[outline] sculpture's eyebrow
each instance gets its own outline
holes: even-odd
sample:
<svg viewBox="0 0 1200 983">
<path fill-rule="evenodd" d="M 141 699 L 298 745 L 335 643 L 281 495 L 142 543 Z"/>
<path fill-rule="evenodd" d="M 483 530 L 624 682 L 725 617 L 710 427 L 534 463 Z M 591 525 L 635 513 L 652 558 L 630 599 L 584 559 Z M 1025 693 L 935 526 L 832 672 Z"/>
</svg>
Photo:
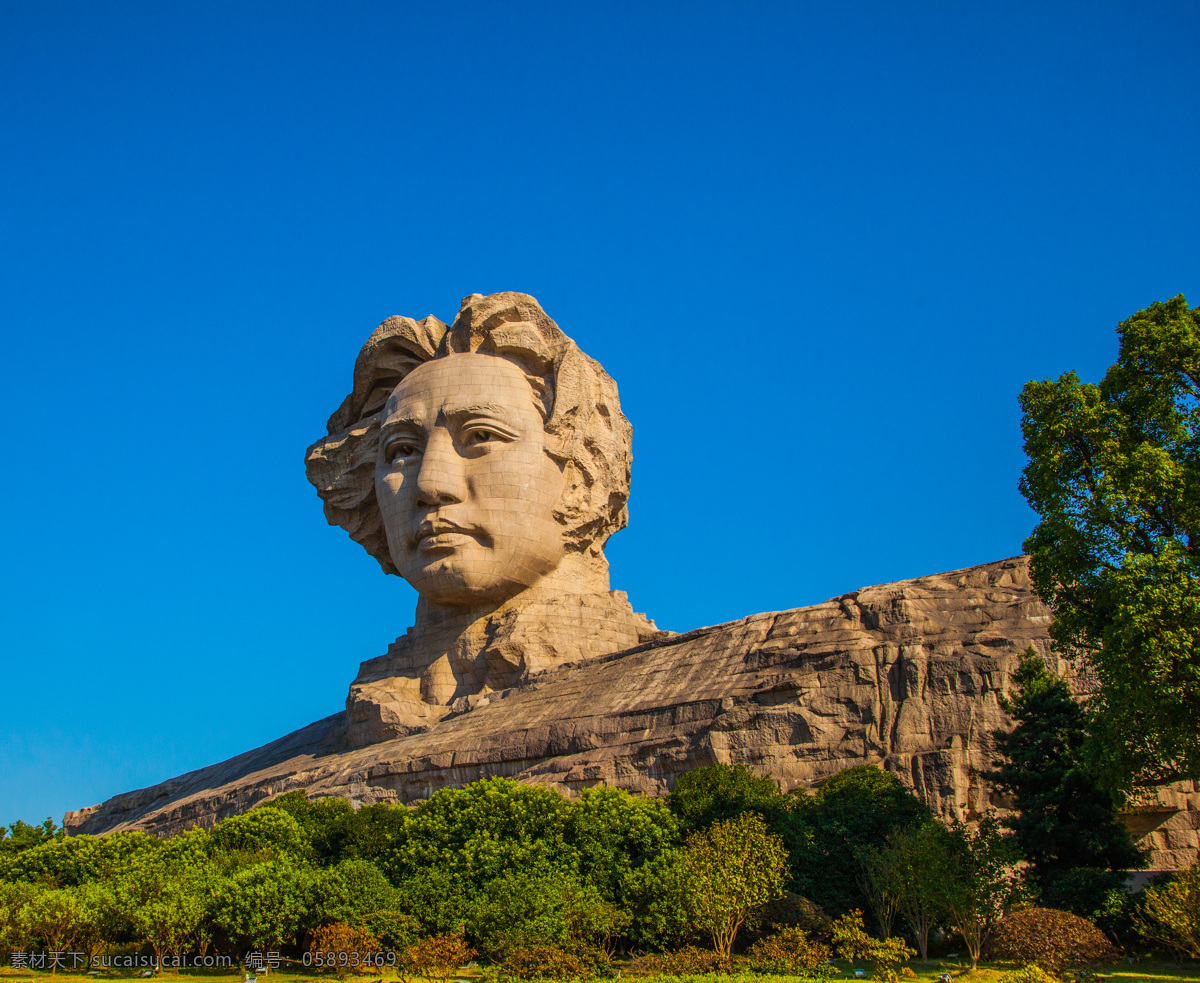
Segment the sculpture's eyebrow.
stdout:
<svg viewBox="0 0 1200 983">
<path fill-rule="evenodd" d="M 520 424 L 512 418 L 511 410 L 498 404 L 486 402 L 481 403 L 459 404 L 447 404 L 442 409 L 442 413 L 449 419 L 476 416 L 482 416 L 491 417 L 514 428 Z"/>
<path fill-rule="evenodd" d="M 381 432 L 385 433 L 395 430 L 405 430 L 423 432 L 424 428 L 418 420 L 412 417 L 405 416 L 403 417 L 387 417 L 381 427 Z"/>
</svg>

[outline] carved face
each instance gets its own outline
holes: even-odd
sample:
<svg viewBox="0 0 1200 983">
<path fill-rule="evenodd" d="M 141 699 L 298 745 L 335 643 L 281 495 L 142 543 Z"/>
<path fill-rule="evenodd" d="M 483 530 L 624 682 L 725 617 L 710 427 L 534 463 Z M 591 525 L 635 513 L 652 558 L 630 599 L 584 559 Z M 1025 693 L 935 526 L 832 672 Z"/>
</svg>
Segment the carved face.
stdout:
<svg viewBox="0 0 1200 983">
<path fill-rule="evenodd" d="M 398 571 L 422 596 L 437 603 L 468 604 L 504 601 L 556 568 L 563 556 L 563 528 L 552 515 L 564 489 L 561 469 L 546 453 L 543 423 L 531 385 L 517 365 L 498 357 L 471 353 L 451 355 L 420 364 L 396 388 L 386 403 L 382 418 L 375 482 L 391 557 Z"/>
</svg>

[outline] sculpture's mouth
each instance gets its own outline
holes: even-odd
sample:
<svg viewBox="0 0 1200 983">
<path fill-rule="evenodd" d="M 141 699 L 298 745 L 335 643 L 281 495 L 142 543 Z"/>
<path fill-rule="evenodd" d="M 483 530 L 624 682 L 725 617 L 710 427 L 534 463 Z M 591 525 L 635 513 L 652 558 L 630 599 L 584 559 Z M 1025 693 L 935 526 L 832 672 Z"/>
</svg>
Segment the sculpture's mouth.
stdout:
<svg viewBox="0 0 1200 983">
<path fill-rule="evenodd" d="M 419 552 L 428 553 L 440 551 L 452 551 L 464 546 L 477 542 L 476 538 L 470 535 L 462 533 L 443 533 L 422 538 L 418 541 L 417 548 Z"/>
<path fill-rule="evenodd" d="M 455 549 L 473 542 L 486 547 L 492 546 L 492 538 L 479 527 L 460 524 L 445 518 L 435 516 L 421 522 L 416 533 L 410 540 L 410 548 L 424 553 Z"/>
</svg>

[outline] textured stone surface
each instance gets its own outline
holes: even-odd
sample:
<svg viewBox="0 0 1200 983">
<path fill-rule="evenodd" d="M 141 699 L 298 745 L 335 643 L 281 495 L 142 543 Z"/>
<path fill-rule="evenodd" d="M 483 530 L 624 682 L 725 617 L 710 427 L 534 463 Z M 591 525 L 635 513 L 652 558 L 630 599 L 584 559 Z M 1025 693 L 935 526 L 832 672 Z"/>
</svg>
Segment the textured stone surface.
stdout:
<svg viewBox="0 0 1200 983">
<path fill-rule="evenodd" d="M 137 828 L 167 836 L 195 824 L 206 825 L 284 792 L 303 787 L 310 796 L 341 795 L 360 802 L 419 800 L 438 788 L 498 774 L 554 786 L 570 794 L 600 782 L 657 795 L 688 769 L 711 762 L 743 763 L 777 777 L 785 789 L 803 788 L 843 768 L 870 761 L 897 773 L 945 817 L 973 818 L 994 804 L 979 777 L 995 756 L 990 732 L 1009 723 L 997 700 L 1020 653 L 1030 643 L 1047 655 L 1049 614 L 1032 591 L 1024 557 L 862 590 L 810 607 L 766 615 L 655 640 L 616 655 L 552 669 L 447 713 L 427 730 L 363 748 L 346 747 L 346 716 L 338 713 L 256 751 L 66 816 L 72 833 Z M 1167 790 L 1130 820 L 1154 850 L 1150 866 L 1165 870 L 1196 861 L 1200 792 L 1183 788 Z"/>
</svg>

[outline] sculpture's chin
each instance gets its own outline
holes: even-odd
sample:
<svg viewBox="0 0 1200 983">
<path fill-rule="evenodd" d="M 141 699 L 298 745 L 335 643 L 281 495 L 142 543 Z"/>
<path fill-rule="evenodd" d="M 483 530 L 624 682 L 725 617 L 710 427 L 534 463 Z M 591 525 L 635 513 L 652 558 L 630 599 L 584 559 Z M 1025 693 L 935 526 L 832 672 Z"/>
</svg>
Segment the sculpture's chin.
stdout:
<svg viewBox="0 0 1200 983">
<path fill-rule="evenodd" d="M 476 607 L 483 605 L 503 603 L 536 584 L 558 567 L 562 559 L 561 549 L 545 549 L 541 554 L 477 548 L 473 542 L 435 556 L 418 553 L 405 557 L 408 562 L 399 566 L 404 578 L 424 600 L 435 604 Z"/>
<path fill-rule="evenodd" d="M 530 584 L 508 578 L 498 578 L 486 568 L 481 569 L 479 564 L 456 562 L 456 558 L 448 557 L 406 573 L 405 578 L 423 599 L 434 604 L 473 607 L 489 604 L 500 604 L 526 589 Z"/>
<path fill-rule="evenodd" d="M 500 584 L 490 585 L 460 584 L 462 585 L 441 585 L 432 589 L 416 588 L 422 599 L 437 605 L 461 607 L 476 607 L 502 604 L 525 589 L 525 585 Z"/>
</svg>

